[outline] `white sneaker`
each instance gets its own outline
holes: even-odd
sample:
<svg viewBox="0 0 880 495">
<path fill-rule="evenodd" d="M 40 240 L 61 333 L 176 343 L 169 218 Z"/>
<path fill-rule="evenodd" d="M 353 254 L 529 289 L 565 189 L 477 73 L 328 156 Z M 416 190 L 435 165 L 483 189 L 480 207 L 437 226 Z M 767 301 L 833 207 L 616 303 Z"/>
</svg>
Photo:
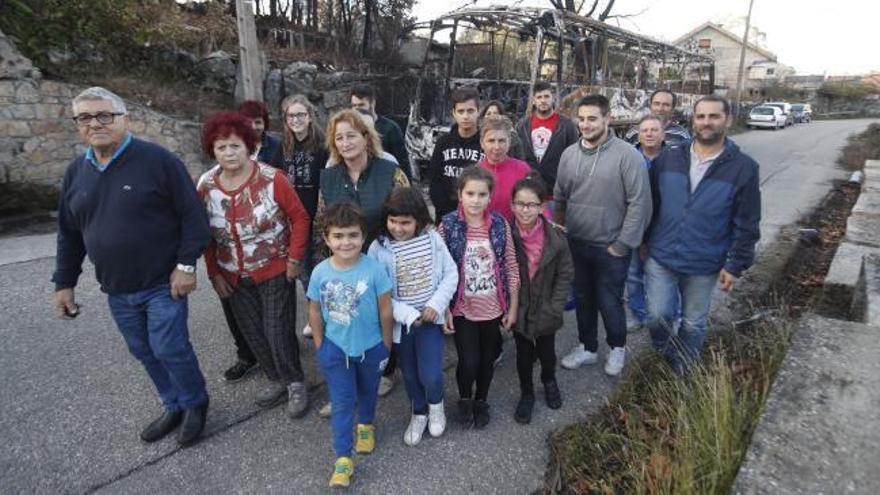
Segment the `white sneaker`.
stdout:
<svg viewBox="0 0 880 495">
<path fill-rule="evenodd" d="M 303 328 L 302 333 L 303 337 L 305 337 L 309 338 L 313 337 L 313 332 L 311 326 L 307 323 Z"/>
<path fill-rule="evenodd" d="M 561 362 L 562 366 L 567 369 L 576 369 L 585 364 L 594 364 L 598 362 L 598 355 L 596 352 L 592 352 L 585 350 L 582 344 L 578 344 L 565 356 L 563 358 Z"/>
<path fill-rule="evenodd" d="M 625 363 L 625 347 L 615 347 L 611 349 L 606 361 L 605 368 L 605 373 L 611 376 L 618 376 L 621 372 Z"/>
<path fill-rule="evenodd" d="M 332 404 L 328 401 L 319 411 L 319 416 L 322 418 L 329 418 L 332 414 Z"/>
<path fill-rule="evenodd" d="M 412 415 L 408 426 L 404 434 L 404 441 L 407 446 L 416 446 L 421 440 L 426 427 L 428 423 L 428 415 Z"/>
<path fill-rule="evenodd" d="M 445 430 L 446 420 L 443 401 L 437 404 L 429 404 L 428 426 L 429 432 L 432 437 L 438 437 L 442 435 Z"/>
<path fill-rule="evenodd" d="M 378 389 L 378 396 L 383 397 L 389 394 L 392 390 L 394 386 L 394 380 L 395 379 L 383 376 L 382 375 Z"/>
</svg>

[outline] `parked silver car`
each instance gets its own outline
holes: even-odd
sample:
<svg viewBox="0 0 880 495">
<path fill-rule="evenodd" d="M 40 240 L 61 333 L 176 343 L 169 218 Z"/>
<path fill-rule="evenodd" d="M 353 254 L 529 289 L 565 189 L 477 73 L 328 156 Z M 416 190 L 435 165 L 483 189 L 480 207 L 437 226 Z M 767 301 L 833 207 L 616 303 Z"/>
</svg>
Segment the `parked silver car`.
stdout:
<svg viewBox="0 0 880 495">
<path fill-rule="evenodd" d="M 751 109 L 747 123 L 747 128 L 771 128 L 775 130 L 786 127 L 786 116 L 778 106 L 766 106 L 762 105 Z"/>
<path fill-rule="evenodd" d="M 793 125 L 795 122 L 794 116 L 792 112 L 792 104 L 785 102 L 766 102 L 761 105 L 764 106 L 773 106 L 779 108 L 782 112 L 785 117 L 785 126 Z"/>
</svg>

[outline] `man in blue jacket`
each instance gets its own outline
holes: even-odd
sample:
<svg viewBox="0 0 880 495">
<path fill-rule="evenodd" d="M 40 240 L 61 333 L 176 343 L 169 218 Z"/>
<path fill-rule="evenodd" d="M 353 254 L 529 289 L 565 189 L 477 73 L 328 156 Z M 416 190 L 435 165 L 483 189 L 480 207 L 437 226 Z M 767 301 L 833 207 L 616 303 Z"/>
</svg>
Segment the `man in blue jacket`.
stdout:
<svg viewBox="0 0 880 495">
<path fill-rule="evenodd" d="M 755 246 L 760 236 L 761 205 L 758 164 L 725 136 L 730 114 L 728 101 L 710 94 L 699 99 L 694 106 L 693 140 L 669 148 L 656 159 L 651 170 L 651 182 L 654 211 L 647 242 L 649 255 L 645 267 L 649 311 L 648 326 L 655 349 L 664 354 L 678 373 L 685 373 L 699 355 L 705 336 L 712 292 L 715 285 L 725 292 L 730 292 L 738 279 L 754 260 Z M 683 313 L 680 329 L 673 336 L 677 299 L 680 294 Z"/>
<path fill-rule="evenodd" d="M 110 311 L 132 355 L 141 362 L 152 381 L 165 408 L 164 413 L 141 432 L 140 438 L 147 443 L 161 439 L 180 425 L 177 442 L 184 447 L 195 443 L 204 428 L 208 404 L 205 381 L 189 339 L 187 295 L 196 288 L 195 263 L 210 240 L 206 211 L 182 162 L 162 147 L 136 138 L 128 131 L 128 117 L 124 101 L 104 88 L 94 87 L 84 91 L 73 100 L 73 119 L 83 140 L 89 145 L 86 152 L 68 164 L 60 192 L 55 284 L 55 311 L 59 317 L 71 319 L 80 313 L 73 294 L 84 257 L 88 254 L 103 292 L 107 294 Z"/>
</svg>

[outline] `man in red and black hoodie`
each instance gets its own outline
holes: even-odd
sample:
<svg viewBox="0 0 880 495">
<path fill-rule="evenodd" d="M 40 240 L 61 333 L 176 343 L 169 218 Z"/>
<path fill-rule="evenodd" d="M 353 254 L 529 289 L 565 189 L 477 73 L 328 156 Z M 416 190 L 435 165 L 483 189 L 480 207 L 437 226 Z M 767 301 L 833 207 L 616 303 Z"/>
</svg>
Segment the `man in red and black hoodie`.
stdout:
<svg viewBox="0 0 880 495">
<path fill-rule="evenodd" d="M 534 169 L 540 172 L 545 182 L 552 189 L 556 181 L 557 168 L 563 151 L 571 145 L 577 143 L 579 135 L 577 127 L 572 120 L 556 111 L 554 98 L 551 85 L 545 81 L 537 81 L 533 87 L 532 106 L 533 112 L 524 118 L 517 124 L 516 131 L 524 149 L 524 160 Z"/>
</svg>

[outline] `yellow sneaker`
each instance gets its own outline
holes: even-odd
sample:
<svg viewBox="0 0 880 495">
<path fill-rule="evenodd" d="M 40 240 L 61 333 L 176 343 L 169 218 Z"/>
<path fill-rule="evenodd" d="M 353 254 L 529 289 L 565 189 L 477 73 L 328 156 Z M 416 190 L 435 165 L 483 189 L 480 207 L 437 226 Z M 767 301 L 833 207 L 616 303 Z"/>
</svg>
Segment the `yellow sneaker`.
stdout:
<svg viewBox="0 0 880 495">
<path fill-rule="evenodd" d="M 373 425 L 357 424 L 357 439 L 355 447 L 355 451 L 359 454 L 367 454 L 372 453 L 375 448 L 375 433 Z"/>
<path fill-rule="evenodd" d="M 340 457 L 335 461 L 334 471 L 330 479 L 329 484 L 330 488 L 345 488 L 349 487 L 353 473 L 353 461 L 348 457 Z"/>
</svg>

